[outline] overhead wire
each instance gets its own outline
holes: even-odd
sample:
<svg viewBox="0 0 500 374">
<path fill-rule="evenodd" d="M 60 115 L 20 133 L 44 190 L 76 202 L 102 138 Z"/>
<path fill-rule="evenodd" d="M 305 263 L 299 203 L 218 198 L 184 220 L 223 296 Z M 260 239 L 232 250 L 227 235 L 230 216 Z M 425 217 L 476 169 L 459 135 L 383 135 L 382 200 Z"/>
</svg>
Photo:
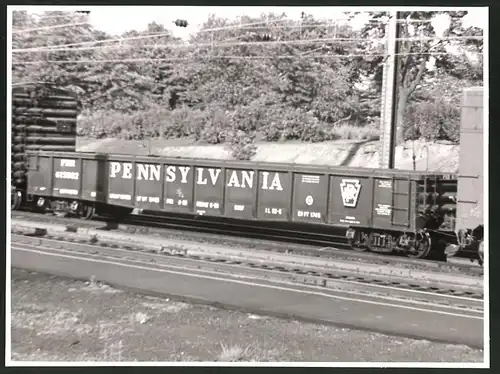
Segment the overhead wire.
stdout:
<svg viewBox="0 0 500 374">
<path fill-rule="evenodd" d="M 33 65 L 46 63 L 57 64 L 84 64 L 107 63 L 115 63 L 152 62 L 163 62 L 186 61 L 193 60 L 194 58 L 211 60 L 209 59 L 234 59 L 251 60 L 274 59 L 288 59 L 300 57 L 309 58 L 347 58 L 386 57 L 386 53 L 375 53 L 371 54 L 334 54 L 312 55 L 299 55 L 295 56 L 291 55 L 284 55 L 248 56 L 227 55 L 215 56 L 178 57 L 164 58 L 141 58 L 119 59 L 105 59 L 83 60 L 51 60 L 31 61 L 13 62 L 13 65 Z M 409 52 L 396 54 L 397 56 L 428 55 L 432 56 L 445 55 L 451 54 L 447 52 Z M 482 55 L 482 53 L 477 54 Z"/>
<path fill-rule="evenodd" d="M 131 37 L 127 37 L 111 38 L 107 39 L 67 44 L 59 45 L 36 47 L 20 49 L 16 49 L 15 52 L 36 50 L 43 49 L 48 49 L 64 47 L 69 47 L 81 45 L 97 44 L 102 43 L 121 42 L 130 40 L 145 39 L 154 37 L 167 36 L 171 36 L 172 32 L 170 31 L 163 33 L 159 33 L 156 35 L 142 35 Z M 197 32 L 202 34 L 215 31 L 219 31 L 223 30 L 234 29 L 245 26 L 261 24 L 268 22 L 266 21 L 261 21 L 259 22 L 255 22 L 242 25 L 233 25 L 201 30 Z M 282 20 L 277 20 L 272 22 L 283 22 L 289 19 L 284 19 Z"/>
<path fill-rule="evenodd" d="M 44 19 L 46 19 L 67 18 L 73 16 L 78 15 L 76 14 L 82 11 L 63 11 L 67 13 L 68 14 L 60 15 L 47 15 L 45 12 L 44 14 L 38 13 L 31 13 L 29 14 L 30 16 Z M 13 12 L 24 12 L 20 10 L 16 11 Z M 87 15 L 80 14 L 80 16 L 85 16 Z"/>
<path fill-rule="evenodd" d="M 79 23 L 73 23 L 65 24 L 55 25 L 40 27 L 24 29 L 18 29 L 12 30 L 12 34 L 20 33 L 37 31 L 42 30 L 47 30 L 59 28 L 69 27 L 85 25 L 89 25 L 91 23 L 87 22 L 81 22 Z"/>
<path fill-rule="evenodd" d="M 141 35 L 133 37 L 127 37 L 111 38 L 100 40 L 82 42 L 57 45 L 49 45 L 38 47 L 25 48 L 13 50 L 13 52 L 18 52 L 37 51 L 41 49 L 50 49 L 66 47 L 72 47 L 82 45 L 100 44 L 103 43 L 120 42 L 130 40 L 137 40 L 171 35 L 171 31 L 160 33 L 156 35 Z M 265 24 L 270 28 L 272 28 L 274 24 L 286 22 L 292 20 L 288 18 L 286 18 L 279 20 L 261 21 L 243 24 L 235 24 L 226 26 L 204 29 L 196 32 L 200 34 L 217 31 L 236 29 L 244 29 L 250 26 Z M 398 22 L 430 22 L 433 20 L 419 20 L 399 19 Z M 366 22 L 374 21 L 382 23 L 386 21 L 379 19 L 371 19 Z M 283 27 L 288 27 L 285 24 Z M 295 26 L 300 27 L 300 24 Z M 348 21 L 348 18 L 344 19 Z"/>
<path fill-rule="evenodd" d="M 264 46 L 301 44 L 360 42 L 385 42 L 387 38 L 327 38 L 262 41 L 228 42 L 229 40 L 244 37 L 242 35 L 215 43 L 185 43 L 179 42 L 175 43 L 146 45 L 122 44 L 123 42 L 165 36 L 171 36 L 171 31 L 143 35 L 99 40 L 50 46 L 15 49 L 11 51 L 15 53 L 34 53 L 73 52 L 85 50 L 149 48 L 187 48 L 210 47 L 253 46 L 259 45 Z M 124 63 L 161 61 L 187 61 L 193 57 L 173 57 L 171 58 L 138 58 L 78 60 L 74 61 L 49 60 L 12 62 L 16 65 L 32 65 L 45 63 L 64 64 L 78 64 L 113 63 L 111 62 Z M 283 29 L 293 25 L 276 25 L 276 23 L 282 23 L 290 19 L 286 18 L 281 20 L 272 20 L 270 26 L 268 21 L 262 21 L 243 24 L 236 24 L 202 30 L 197 33 L 205 33 L 214 31 L 235 29 L 244 30 L 250 27 L 267 23 L 265 29 L 279 28 Z M 387 54 L 329 54 L 317 55 L 309 53 L 328 47 L 324 45 L 307 52 L 303 52 L 298 55 L 307 58 L 346 58 L 369 57 L 383 57 Z M 221 56 L 195 56 L 204 59 L 270 59 L 274 58 L 283 59 L 293 58 L 298 56 L 289 55 L 247 56 L 225 55 Z M 414 37 L 398 38 L 397 41 L 451 40 L 482 40 L 483 36 L 469 36 L 423 37 Z M 426 52 L 422 51 L 417 53 L 402 53 L 398 55 L 447 55 L 449 52 Z M 120 45 L 101 45 L 97 46 L 92 44 L 110 43 L 119 41 Z M 419 22 L 430 20 L 417 20 L 401 19 L 401 23 L 414 21 Z M 79 24 L 48 26 L 48 29 Z M 89 47 L 67 48 L 80 45 L 90 45 Z M 311 27 L 315 27 L 319 24 L 310 24 Z M 308 27 L 303 24 L 296 27 Z M 88 24 L 87 21 L 80 24 Z M 376 21 L 381 22 L 378 18 Z M 32 29 L 24 29 L 27 31 Z"/>
<path fill-rule="evenodd" d="M 211 42 L 203 43 L 198 43 L 184 44 L 179 42 L 175 43 L 161 44 L 145 45 L 137 46 L 139 45 L 128 44 L 101 46 L 70 48 L 52 48 L 48 49 L 42 48 L 37 49 L 33 48 L 29 50 L 23 49 L 14 49 L 11 53 L 27 53 L 50 52 L 72 52 L 90 50 L 137 48 L 177 48 L 216 47 L 250 46 L 255 45 L 266 45 L 271 46 L 275 45 L 329 43 L 367 42 L 378 42 L 382 43 L 386 41 L 386 38 L 317 38 L 315 39 L 302 39 L 286 40 L 264 41 L 258 41 L 218 42 L 215 44 Z M 484 36 L 449 36 L 443 37 L 434 36 L 430 37 L 405 37 L 395 39 L 398 41 L 416 41 L 420 42 L 424 41 L 445 40 L 482 40 Z"/>
</svg>

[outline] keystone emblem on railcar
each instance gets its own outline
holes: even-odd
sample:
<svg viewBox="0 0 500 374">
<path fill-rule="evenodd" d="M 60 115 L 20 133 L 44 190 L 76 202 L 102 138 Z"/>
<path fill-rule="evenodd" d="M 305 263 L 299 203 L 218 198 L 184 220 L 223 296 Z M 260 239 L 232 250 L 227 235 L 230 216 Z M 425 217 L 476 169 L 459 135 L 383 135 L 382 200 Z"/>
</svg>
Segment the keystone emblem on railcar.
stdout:
<svg viewBox="0 0 500 374">
<path fill-rule="evenodd" d="M 340 184 L 343 203 L 344 207 L 356 207 L 361 187 L 359 180 L 355 179 L 342 179 L 342 182 Z"/>
</svg>

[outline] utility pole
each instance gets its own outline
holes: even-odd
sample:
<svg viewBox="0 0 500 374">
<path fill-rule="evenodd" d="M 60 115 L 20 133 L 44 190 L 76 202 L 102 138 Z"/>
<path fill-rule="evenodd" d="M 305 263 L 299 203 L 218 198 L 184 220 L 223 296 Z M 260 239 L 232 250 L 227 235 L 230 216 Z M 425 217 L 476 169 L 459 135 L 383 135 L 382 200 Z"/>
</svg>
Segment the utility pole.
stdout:
<svg viewBox="0 0 500 374">
<path fill-rule="evenodd" d="M 380 143 L 381 141 L 379 167 L 393 169 L 395 162 L 396 125 L 398 82 L 399 50 L 399 43 L 398 39 L 401 33 L 398 21 L 400 12 L 391 12 L 390 18 L 386 27 L 386 56 L 383 69 L 382 96 L 381 118 L 380 125 Z"/>
</svg>

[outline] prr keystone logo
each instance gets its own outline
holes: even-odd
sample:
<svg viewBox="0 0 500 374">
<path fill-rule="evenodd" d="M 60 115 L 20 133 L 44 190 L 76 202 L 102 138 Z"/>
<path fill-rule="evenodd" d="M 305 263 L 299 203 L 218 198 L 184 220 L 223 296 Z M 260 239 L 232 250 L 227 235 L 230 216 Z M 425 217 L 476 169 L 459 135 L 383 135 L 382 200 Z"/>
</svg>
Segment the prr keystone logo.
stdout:
<svg viewBox="0 0 500 374">
<path fill-rule="evenodd" d="M 358 179 L 342 179 L 342 181 L 340 184 L 343 203 L 344 207 L 356 207 L 358 200 L 361 187 L 361 184 Z"/>
</svg>

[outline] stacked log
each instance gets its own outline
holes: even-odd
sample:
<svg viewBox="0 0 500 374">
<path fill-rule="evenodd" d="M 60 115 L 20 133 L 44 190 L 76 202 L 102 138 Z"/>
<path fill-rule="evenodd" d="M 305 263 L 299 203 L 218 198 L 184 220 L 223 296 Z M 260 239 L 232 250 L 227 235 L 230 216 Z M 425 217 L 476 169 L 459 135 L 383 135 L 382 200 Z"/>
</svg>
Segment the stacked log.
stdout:
<svg viewBox="0 0 500 374">
<path fill-rule="evenodd" d="M 419 188 L 417 202 L 422 210 L 443 211 L 453 215 L 456 214 L 457 179 L 448 180 L 444 179 L 438 179 L 438 181 L 428 180 L 426 184 L 423 181 L 419 184 Z"/>
<path fill-rule="evenodd" d="M 76 151 L 76 125 L 79 107 L 78 101 L 74 95 L 65 91 L 43 83 L 41 84 L 29 84 L 13 88 L 12 101 L 12 138 L 11 171 L 12 184 L 16 189 L 24 190 L 26 186 L 27 168 L 27 152 L 40 151 L 57 151 L 72 152 Z"/>
</svg>

